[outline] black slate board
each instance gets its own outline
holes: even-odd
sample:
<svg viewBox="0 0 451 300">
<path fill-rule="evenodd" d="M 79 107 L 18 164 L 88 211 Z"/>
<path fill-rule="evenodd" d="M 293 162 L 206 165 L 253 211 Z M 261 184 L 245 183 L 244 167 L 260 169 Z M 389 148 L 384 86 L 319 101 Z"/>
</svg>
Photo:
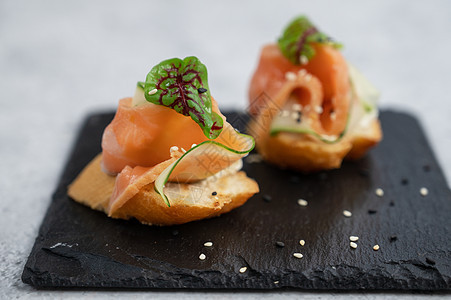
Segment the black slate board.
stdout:
<svg viewBox="0 0 451 300">
<path fill-rule="evenodd" d="M 342 290 L 451 290 L 451 194 L 443 175 L 416 120 L 406 114 L 386 111 L 380 114 L 385 135 L 383 142 L 358 163 L 345 162 L 341 169 L 310 175 L 301 175 L 294 172 L 281 170 L 264 163 L 245 163 L 244 170 L 259 182 L 261 191 L 240 208 L 220 217 L 172 227 L 152 227 L 142 225 L 135 221 L 114 220 L 70 200 L 66 194 L 66 187 L 89 161 L 100 151 L 101 132 L 114 115 L 110 113 L 90 115 L 86 120 L 58 186 L 24 270 L 21 280 L 38 288 L 119 288 L 266 289 L 287 288 Z M 227 118 L 242 129 L 247 119 L 243 114 L 229 113 Z M 350 235 L 360 236 L 357 249 L 349 248 Z M 386 193 L 381 199 L 373 193 L 379 186 Z M 308 206 L 302 207 L 297 204 L 297 198 L 308 199 Z M 430 193 L 424 198 L 419 191 L 424 185 Z M 342 213 L 344 209 L 352 211 L 352 217 L 346 218 Z M 292 256 L 295 251 L 305 255 L 301 260 Z M 213 241 L 213 247 L 202 246 L 207 241 Z M 275 241 L 283 242 L 285 247 L 276 247 Z M 207 258 L 202 262 L 198 257 L 203 252 Z M 239 269 L 245 265 L 248 271 L 240 274 Z M 379 252 L 372 249 L 374 244 L 380 245 Z M 305 247 L 299 244 L 300 238 L 305 240 Z"/>
</svg>

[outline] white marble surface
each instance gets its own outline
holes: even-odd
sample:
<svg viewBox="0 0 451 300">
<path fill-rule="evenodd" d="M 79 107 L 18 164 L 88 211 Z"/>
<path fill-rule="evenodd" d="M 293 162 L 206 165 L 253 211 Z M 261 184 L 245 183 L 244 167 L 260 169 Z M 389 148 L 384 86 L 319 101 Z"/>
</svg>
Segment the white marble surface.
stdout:
<svg viewBox="0 0 451 300">
<path fill-rule="evenodd" d="M 153 65 L 165 58 L 196 55 L 209 67 L 210 88 L 222 107 L 245 108 L 247 87 L 261 45 L 276 40 L 287 20 L 299 13 L 306 13 L 323 30 L 345 44 L 344 55 L 362 71 L 382 92 L 380 107 L 393 108 L 415 114 L 423 125 L 449 183 L 451 178 L 451 100 L 449 94 L 451 79 L 451 2 L 447 1 L 267 1 L 183 1 L 24 1 L 2 0 L 0 4 L 0 250 L 0 299 L 41 297 L 46 299 L 75 298 L 105 299 L 114 297 L 195 299 L 205 295 L 214 300 L 238 297 L 248 299 L 294 298 L 302 296 L 308 299 L 326 299 L 333 296 L 344 299 L 412 298 L 429 298 L 429 295 L 354 293 L 269 292 L 230 293 L 212 292 L 206 294 L 186 292 L 116 292 L 38 291 L 21 283 L 20 275 L 64 164 L 82 119 L 87 113 L 101 109 L 113 109 L 119 98 L 132 95 L 137 80 L 142 80 Z"/>
</svg>

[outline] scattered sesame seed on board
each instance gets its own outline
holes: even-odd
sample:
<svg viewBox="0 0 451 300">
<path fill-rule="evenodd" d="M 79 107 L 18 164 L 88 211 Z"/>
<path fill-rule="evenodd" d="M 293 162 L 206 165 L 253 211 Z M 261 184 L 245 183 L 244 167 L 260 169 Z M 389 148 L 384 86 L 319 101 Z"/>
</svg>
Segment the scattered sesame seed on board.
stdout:
<svg viewBox="0 0 451 300">
<path fill-rule="evenodd" d="M 356 249 L 357 248 L 357 244 L 354 242 L 350 242 L 350 247 Z"/>
<path fill-rule="evenodd" d="M 354 242 L 359 240 L 359 237 L 355 236 L 351 236 L 349 237 L 350 241 L 353 241 Z"/>
<path fill-rule="evenodd" d="M 270 195 L 266 194 L 265 193 L 262 197 L 262 199 L 266 202 L 270 202 L 272 201 L 272 197 Z"/>
<path fill-rule="evenodd" d="M 202 253 L 199 255 L 199 259 L 201 260 L 205 260 L 206 259 L 206 255 Z"/>
<path fill-rule="evenodd" d="M 241 267 L 239 270 L 240 273 L 245 273 L 247 271 L 247 267 Z"/>
<path fill-rule="evenodd" d="M 205 241 L 204 246 L 209 247 L 213 246 L 213 243 L 209 241 L 207 242 L 206 243 Z"/>
<path fill-rule="evenodd" d="M 303 199 L 298 199 L 297 203 L 301 206 L 305 206 L 304 207 L 308 205 L 308 201 L 307 201 Z"/>
<path fill-rule="evenodd" d="M 300 240 L 299 243 L 302 247 L 303 246 L 305 245 L 305 241 L 304 240 Z"/>
<path fill-rule="evenodd" d="M 383 189 L 379 188 L 378 187 L 375 191 L 375 194 L 379 197 L 383 197 L 384 195 L 384 193 Z"/>
<path fill-rule="evenodd" d="M 277 247 L 283 248 L 285 245 L 283 242 L 279 241 L 277 241 L 276 244 Z"/>
<path fill-rule="evenodd" d="M 428 189 L 424 187 L 423 186 L 420 190 L 420 194 L 423 196 L 427 196 L 428 194 Z"/>
<path fill-rule="evenodd" d="M 299 259 L 303 258 L 303 254 L 299 253 L 293 253 L 293 255 L 294 257 Z"/>
<path fill-rule="evenodd" d="M 274 284 L 279 284 L 279 281 L 274 281 Z"/>
<path fill-rule="evenodd" d="M 351 217 L 352 215 L 352 213 L 351 212 L 347 210 L 343 210 L 343 215 L 346 217 Z"/>
<path fill-rule="evenodd" d="M 380 248 L 380 246 L 376 244 L 376 245 L 373 246 L 373 250 L 376 251 L 378 251 Z"/>
</svg>

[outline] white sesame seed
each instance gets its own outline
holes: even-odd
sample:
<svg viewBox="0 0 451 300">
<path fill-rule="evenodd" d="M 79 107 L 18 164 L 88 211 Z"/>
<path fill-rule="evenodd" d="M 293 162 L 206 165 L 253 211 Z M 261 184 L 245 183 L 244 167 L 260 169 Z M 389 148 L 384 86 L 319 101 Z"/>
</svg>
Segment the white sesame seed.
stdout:
<svg viewBox="0 0 451 300">
<path fill-rule="evenodd" d="M 300 62 L 302 65 L 306 65 L 308 63 L 308 59 L 305 55 L 301 55 L 300 58 Z"/>
<path fill-rule="evenodd" d="M 301 113 L 297 112 L 293 112 L 291 115 L 292 119 L 297 120 L 299 118 L 299 114 Z"/>
<path fill-rule="evenodd" d="M 287 72 L 285 75 L 286 79 L 288 80 L 292 80 L 292 81 L 296 80 L 297 77 L 295 73 L 291 72 Z"/>
<path fill-rule="evenodd" d="M 298 75 L 303 76 L 304 76 L 308 73 L 307 72 L 305 69 L 301 69 L 300 71 L 299 69 Z"/>
<path fill-rule="evenodd" d="M 153 95 L 153 94 L 157 93 L 158 90 L 156 89 L 152 89 L 154 90 L 150 90 L 148 93 L 149 95 Z"/>
<path fill-rule="evenodd" d="M 198 145 L 194 143 L 193 143 L 191 147 L 192 148 Z"/>
<path fill-rule="evenodd" d="M 377 188 L 375 191 L 375 194 L 380 197 L 383 197 L 384 196 L 384 192 L 381 188 Z"/>
<path fill-rule="evenodd" d="M 427 196 L 428 194 L 428 189 L 424 187 L 423 186 L 420 190 L 420 194 L 423 196 Z"/>
<path fill-rule="evenodd" d="M 245 273 L 247 271 L 247 267 L 241 267 L 239 270 L 240 273 Z"/>
<path fill-rule="evenodd" d="M 307 82 L 311 80 L 312 76 L 311 74 L 307 74 L 306 76 L 305 74 L 305 79 Z"/>
<path fill-rule="evenodd" d="M 297 201 L 300 206 L 307 206 L 308 205 L 308 201 L 307 201 L 303 199 L 298 199 L 298 201 Z"/>
<path fill-rule="evenodd" d="M 335 112 L 331 112 L 333 113 L 330 113 L 330 119 L 334 121 L 335 119 L 336 121 L 336 116 Z"/>
<path fill-rule="evenodd" d="M 199 255 L 199 259 L 201 260 L 205 260 L 206 259 L 206 255 L 202 253 L 202 254 Z"/>
<path fill-rule="evenodd" d="M 293 255 L 294 257 L 299 259 L 303 258 L 303 254 L 299 253 L 293 253 Z"/>
<path fill-rule="evenodd" d="M 302 247 L 303 246 L 305 245 L 305 241 L 304 240 L 300 240 L 299 243 Z"/>
<path fill-rule="evenodd" d="M 355 236 L 351 236 L 349 237 L 350 241 L 353 241 L 354 242 L 359 240 L 359 237 Z"/>
<path fill-rule="evenodd" d="M 351 247 L 355 249 L 357 248 L 357 244 L 354 242 L 350 242 L 350 247 Z"/>
<path fill-rule="evenodd" d="M 317 114 L 321 114 L 323 112 L 323 108 L 320 106 L 315 106 L 315 108 L 314 109 Z"/>
<path fill-rule="evenodd" d="M 181 148 L 182 152 L 186 153 L 185 152 L 187 151 L 183 148 Z"/>
<path fill-rule="evenodd" d="M 213 243 L 211 242 L 206 242 L 205 241 L 204 246 L 209 247 L 213 246 Z"/>
<path fill-rule="evenodd" d="M 170 153 L 174 152 L 179 150 L 180 149 L 176 146 L 172 146 L 170 149 Z"/>
<path fill-rule="evenodd" d="M 378 251 L 380 249 L 379 244 L 378 246 L 377 244 L 373 246 L 373 250 L 376 251 Z"/>
<path fill-rule="evenodd" d="M 282 110 L 281 112 L 281 116 L 284 117 L 288 117 L 290 113 L 288 110 Z"/>
<path fill-rule="evenodd" d="M 343 215 L 346 217 L 351 217 L 352 215 L 352 213 L 351 212 L 347 210 L 343 210 Z"/>
<path fill-rule="evenodd" d="M 274 281 L 274 284 L 278 284 L 280 282 L 278 281 Z"/>
<path fill-rule="evenodd" d="M 292 105 L 292 109 L 296 111 L 301 111 L 302 109 L 302 105 L 298 103 L 296 103 Z"/>
</svg>

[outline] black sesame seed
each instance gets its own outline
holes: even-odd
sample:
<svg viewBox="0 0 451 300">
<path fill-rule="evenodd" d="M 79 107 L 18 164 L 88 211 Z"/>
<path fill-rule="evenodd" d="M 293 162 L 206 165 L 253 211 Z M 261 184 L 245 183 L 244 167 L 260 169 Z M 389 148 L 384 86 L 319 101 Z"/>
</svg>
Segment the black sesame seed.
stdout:
<svg viewBox="0 0 451 300">
<path fill-rule="evenodd" d="M 390 242 L 393 242 L 397 240 L 397 236 L 396 235 L 392 235 L 390 238 Z"/>
<path fill-rule="evenodd" d="M 301 123 L 301 118 L 299 116 L 296 120 L 297 123 Z"/>
<path fill-rule="evenodd" d="M 213 193 L 212 191 L 212 196 L 216 196 L 217 194 L 217 192 L 215 190 Z"/>
<path fill-rule="evenodd" d="M 368 209 L 368 214 L 375 214 L 378 212 L 375 210 L 370 209 L 369 211 Z"/>
<path fill-rule="evenodd" d="M 429 172 L 431 169 L 432 168 L 428 165 L 424 165 L 423 168 L 423 169 L 425 172 Z"/>
<path fill-rule="evenodd" d="M 207 89 L 203 88 L 198 88 L 198 93 L 203 93 L 207 92 Z"/>
<path fill-rule="evenodd" d="M 436 262 L 432 259 L 428 257 L 426 257 L 426 263 L 430 264 L 431 265 L 435 265 Z"/>
<path fill-rule="evenodd" d="M 265 202 L 271 202 L 272 198 L 270 195 L 264 194 L 262 197 Z"/>
<path fill-rule="evenodd" d="M 393 207 L 395 205 L 394 201 L 391 201 L 389 204 L 389 206 Z"/>
<path fill-rule="evenodd" d="M 179 231 L 177 230 L 173 230 L 172 233 L 173 236 L 177 236 L 179 233 Z"/>
<path fill-rule="evenodd" d="M 403 185 L 407 185 L 409 183 L 408 179 L 404 178 L 401 180 L 401 184 Z"/>
<path fill-rule="evenodd" d="M 360 169 L 358 172 L 360 176 L 365 178 L 369 177 L 369 173 L 370 174 L 368 170 L 366 169 Z"/>
<path fill-rule="evenodd" d="M 285 244 L 283 242 L 279 241 L 277 241 L 276 244 L 277 247 L 281 247 L 281 248 L 285 246 Z"/>
</svg>

